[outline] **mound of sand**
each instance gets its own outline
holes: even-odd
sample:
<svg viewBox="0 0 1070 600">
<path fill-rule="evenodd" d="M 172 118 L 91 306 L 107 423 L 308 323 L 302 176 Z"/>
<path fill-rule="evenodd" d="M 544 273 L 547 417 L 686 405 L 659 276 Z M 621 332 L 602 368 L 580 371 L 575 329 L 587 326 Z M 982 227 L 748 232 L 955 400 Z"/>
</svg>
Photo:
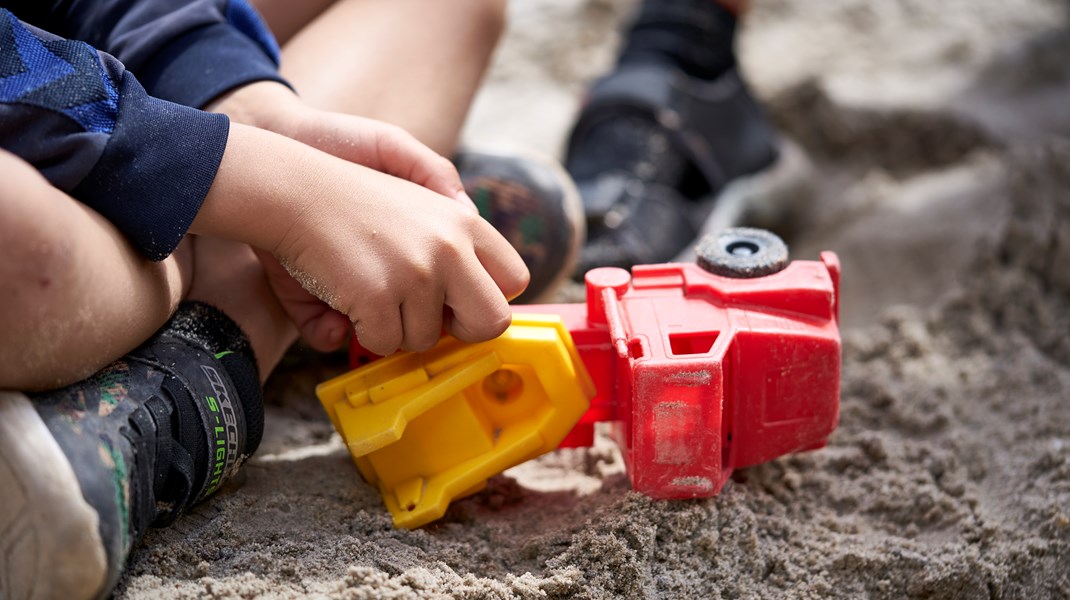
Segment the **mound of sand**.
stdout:
<svg viewBox="0 0 1070 600">
<path fill-rule="evenodd" d="M 344 357 L 294 353 L 269 384 L 268 432 L 262 449 L 238 481 L 168 529 L 155 531 L 133 555 L 118 598 L 756 598 L 761 597 L 1070 598 L 1070 257 L 1070 30 L 1066 3 L 1040 0 L 925 2 L 768 0 L 758 3 L 741 44 L 745 66 L 779 126 L 804 148 L 814 168 L 809 194 L 799 198 L 782 230 L 798 258 L 813 258 L 821 249 L 837 250 L 843 262 L 844 352 L 841 423 L 827 448 L 740 471 L 715 499 L 663 502 L 632 493 L 612 447 L 556 452 L 493 479 L 485 491 L 454 504 L 443 520 L 417 531 L 395 531 L 377 493 L 362 481 L 311 392 L 313 385 L 344 369 Z M 473 140 L 490 130 L 556 153 L 583 84 L 612 58 L 613 30 L 631 3 L 605 0 L 530 0 L 515 7 L 513 26 L 468 129 Z M 525 132 L 515 116 L 536 105 L 550 117 Z M 562 46 L 563 33 L 573 33 L 574 45 Z"/>
</svg>

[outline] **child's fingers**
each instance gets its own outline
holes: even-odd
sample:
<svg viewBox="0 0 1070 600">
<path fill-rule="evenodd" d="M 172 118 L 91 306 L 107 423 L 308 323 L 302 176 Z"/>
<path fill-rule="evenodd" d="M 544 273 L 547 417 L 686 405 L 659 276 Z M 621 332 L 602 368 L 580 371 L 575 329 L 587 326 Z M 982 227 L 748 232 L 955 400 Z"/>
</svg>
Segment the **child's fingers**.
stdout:
<svg viewBox="0 0 1070 600">
<path fill-rule="evenodd" d="M 505 297 L 495 282 L 474 257 L 464 261 L 449 280 L 445 300 L 452 316 L 447 321 L 447 331 L 456 338 L 468 342 L 479 342 L 494 338 L 504 332 L 511 322 L 512 315 Z"/>
<path fill-rule="evenodd" d="M 526 288 L 530 280 L 530 274 L 523 260 L 509 242 L 504 238 L 488 223 L 480 219 L 473 237 L 476 255 L 483 267 L 506 298 L 510 300 L 520 295 Z"/>
<path fill-rule="evenodd" d="M 443 318 L 443 294 L 427 290 L 418 290 L 405 299 L 401 306 L 403 334 L 402 349 L 408 351 L 420 352 L 428 350 L 435 345 L 441 335 Z"/>
<path fill-rule="evenodd" d="M 253 248 L 267 275 L 274 294 L 292 322 L 298 327 L 301 337 L 316 351 L 329 352 L 337 349 L 345 339 L 351 327 L 349 319 L 303 288 L 286 270 L 272 254 L 266 251 Z"/>
<path fill-rule="evenodd" d="M 355 317 L 353 321 L 354 330 L 359 344 L 369 351 L 382 356 L 386 356 L 391 354 L 401 347 L 403 339 L 403 329 L 400 308 L 397 304 L 381 304 L 368 301 L 365 305 L 365 310 Z"/>
<path fill-rule="evenodd" d="M 328 310 L 315 319 L 307 322 L 301 327 L 301 337 L 315 350 L 321 352 L 331 352 L 338 349 L 345 340 L 351 326 L 349 319 L 335 310 Z"/>
<path fill-rule="evenodd" d="M 453 163 L 421 143 L 412 135 L 400 128 L 383 124 L 377 129 L 376 147 L 379 169 L 460 202 L 472 211 L 476 211 L 476 207 L 465 191 L 458 172 Z"/>
<path fill-rule="evenodd" d="M 474 213 L 477 208 L 466 193 L 455 166 L 447 159 L 432 150 L 400 127 L 376 120 L 325 111 L 311 111 L 295 134 L 296 139 L 335 156 L 414 183 L 459 202 Z"/>
</svg>

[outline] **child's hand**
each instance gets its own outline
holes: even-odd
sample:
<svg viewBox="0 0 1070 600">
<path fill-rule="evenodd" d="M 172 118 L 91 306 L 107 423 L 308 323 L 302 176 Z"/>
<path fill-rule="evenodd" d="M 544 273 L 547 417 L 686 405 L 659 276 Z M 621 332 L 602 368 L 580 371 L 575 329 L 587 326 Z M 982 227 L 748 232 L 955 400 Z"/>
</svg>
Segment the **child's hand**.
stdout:
<svg viewBox="0 0 1070 600">
<path fill-rule="evenodd" d="M 523 291 L 529 276 L 516 250 L 473 210 L 428 188 L 333 157 L 277 135 L 235 124 L 219 172 L 191 231 L 240 240 L 272 253 L 307 290 L 350 318 L 362 346 L 384 356 L 398 349 L 423 350 L 436 343 L 442 328 L 464 341 L 480 341 L 500 335 L 512 320 L 507 300 Z"/>
<path fill-rule="evenodd" d="M 263 81 L 246 85 L 229 92 L 212 103 L 207 109 L 228 114 L 233 121 L 275 132 L 346 160 L 411 181 L 460 202 L 473 210 L 475 206 L 466 194 L 453 163 L 428 148 L 402 129 L 379 121 L 313 109 L 305 104 L 292 90 L 276 82 Z M 261 251 L 259 255 L 268 273 L 275 293 L 305 340 L 312 348 L 322 351 L 334 351 L 344 340 L 350 328 L 349 319 L 312 295 L 288 275 L 283 266 L 268 253 Z"/>
<path fill-rule="evenodd" d="M 235 122 L 268 130 L 298 141 L 340 158 L 407 180 L 475 208 L 465 191 L 455 167 L 448 159 L 436 153 L 400 127 L 376 120 L 316 109 L 308 106 L 289 88 L 277 82 L 259 81 L 237 88 L 215 100 L 206 110 L 227 114 Z"/>
<path fill-rule="evenodd" d="M 254 249 L 264 269 L 273 292 L 289 318 L 296 326 L 300 335 L 312 349 L 322 352 L 330 352 L 338 349 L 350 334 L 352 327 L 348 317 L 330 306 L 306 290 L 295 280 L 272 254 L 264 250 Z"/>
</svg>

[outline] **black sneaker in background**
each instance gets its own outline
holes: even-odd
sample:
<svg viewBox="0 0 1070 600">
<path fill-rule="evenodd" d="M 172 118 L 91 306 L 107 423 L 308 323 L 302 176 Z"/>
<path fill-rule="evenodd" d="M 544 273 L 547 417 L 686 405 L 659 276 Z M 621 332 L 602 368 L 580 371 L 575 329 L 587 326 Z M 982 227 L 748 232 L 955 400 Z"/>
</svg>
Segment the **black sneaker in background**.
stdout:
<svg viewBox="0 0 1070 600">
<path fill-rule="evenodd" d="M 571 134 L 565 164 L 582 194 L 588 235 L 575 276 L 581 280 L 587 269 L 604 266 L 629 267 L 636 265 L 668 262 L 693 243 L 717 207 L 718 197 L 730 183 L 768 170 L 778 161 L 779 138 L 736 69 L 731 69 L 713 81 L 699 80 L 665 63 L 623 65 L 595 84 Z"/>
<path fill-rule="evenodd" d="M 114 588 L 129 551 L 150 526 L 164 526 L 194 504 L 215 492 L 258 447 L 263 431 L 263 408 L 256 364 L 248 342 L 237 325 L 217 309 L 201 303 L 184 303 L 163 329 L 141 347 L 86 380 L 58 390 L 32 395 L 0 391 L 0 561 L 0 599 L 103 598 Z"/>
<path fill-rule="evenodd" d="M 714 0 L 643 0 L 625 36 L 616 66 L 592 85 L 569 138 L 564 164 L 580 190 L 587 220 L 587 240 L 574 276 L 581 282 L 586 271 L 595 267 L 661 263 L 673 260 L 695 242 L 710 220 L 721 226 L 734 226 L 742 212 L 733 206 L 718 206 L 721 194 L 729 184 L 766 170 L 777 160 L 779 140 L 739 72 L 735 54 L 736 16 Z"/>
</svg>

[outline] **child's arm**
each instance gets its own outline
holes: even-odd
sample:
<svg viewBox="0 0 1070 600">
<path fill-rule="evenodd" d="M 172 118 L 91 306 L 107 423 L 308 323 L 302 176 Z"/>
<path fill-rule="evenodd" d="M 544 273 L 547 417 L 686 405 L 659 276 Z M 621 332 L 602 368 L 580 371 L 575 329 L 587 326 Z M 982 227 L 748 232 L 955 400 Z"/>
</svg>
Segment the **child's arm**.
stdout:
<svg viewBox="0 0 1070 600">
<path fill-rule="evenodd" d="M 395 126 L 369 119 L 314 109 L 306 105 L 291 89 L 276 82 L 262 81 L 242 86 L 225 94 L 209 105 L 207 109 L 227 114 L 232 120 L 276 132 L 344 159 L 411 181 L 448 197 L 457 199 L 474 211 L 474 205 L 464 192 L 462 183 L 453 164 L 418 141 L 410 134 Z M 309 294 L 292 280 L 275 260 L 261 254 L 277 296 L 309 345 L 318 350 L 331 351 L 340 345 L 350 329 L 349 320 Z"/>
<path fill-rule="evenodd" d="M 458 199 L 474 208 L 466 194 L 456 169 L 452 163 L 420 142 L 413 136 L 399 127 L 371 119 L 316 109 L 309 106 L 289 87 L 273 81 L 258 81 L 231 90 L 207 105 L 205 110 L 227 114 L 232 121 L 272 131 L 301 142 L 333 155 L 416 183 L 444 195 Z"/>
<path fill-rule="evenodd" d="M 399 348 L 424 350 L 436 341 L 444 324 L 449 333 L 468 341 L 486 340 L 501 333 L 512 319 L 506 299 L 522 292 L 529 276 L 521 259 L 504 238 L 467 206 L 414 183 L 345 161 L 284 137 L 248 126 L 232 123 L 229 141 L 215 180 L 190 231 L 238 240 L 271 252 L 305 288 L 353 321 L 360 343 L 373 352 L 386 355 Z M 443 323 L 444 307 L 452 317 Z"/>
<path fill-rule="evenodd" d="M 0 146 L 34 166 L 51 184 L 90 207 L 113 223 L 145 258 L 162 261 L 180 242 L 212 183 L 226 146 L 229 127 L 228 118 L 149 97 L 140 84 L 118 60 L 79 41 L 63 39 L 24 23 L 0 7 L 0 59 L 14 68 L 0 88 Z"/>
<path fill-rule="evenodd" d="M 3 4 L 23 21 L 68 39 L 84 41 L 118 59 L 135 75 L 151 96 L 200 109 L 213 98 L 233 88 L 258 80 L 283 81 L 277 71 L 279 52 L 275 40 L 256 12 L 246 0 L 8 0 Z"/>
<path fill-rule="evenodd" d="M 0 98 L 0 144 L 34 165 L 55 185 L 110 219 L 145 257 L 160 261 L 172 251 L 197 216 L 195 231 L 241 240 L 272 251 L 302 277 L 305 286 L 356 322 L 361 341 L 374 351 L 426 347 L 437 339 L 445 305 L 446 329 L 463 339 L 478 340 L 498 334 L 510 320 L 504 298 L 521 292 L 528 276 L 518 256 L 496 232 L 462 204 L 417 185 L 356 166 L 280 136 L 239 126 L 229 128 L 227 119 L 151 98 L 119 61 L 80 42 L 65 40 L 24 24 L 0 8 L 1 54 L 13 60 L 24 53 L 57 57 L 55 61 L 35 62 L 15 78 L 9 78 Z M 435 157 L 425 177 L 418 168 L 392 170 L 449 195 L 460 186 L 454 170 L 441 157 Z M 417 167 L 427 149 L 420 146 L 398 153 L 382 152 L 388 145 L 371 144 L 367 159 L 383 168 L 407 164 Z M 353 137 L 343 134 L 322 137 L 344 149 Z M 85 97 L 71 109 L 72 90 Z"/>
</svg>

